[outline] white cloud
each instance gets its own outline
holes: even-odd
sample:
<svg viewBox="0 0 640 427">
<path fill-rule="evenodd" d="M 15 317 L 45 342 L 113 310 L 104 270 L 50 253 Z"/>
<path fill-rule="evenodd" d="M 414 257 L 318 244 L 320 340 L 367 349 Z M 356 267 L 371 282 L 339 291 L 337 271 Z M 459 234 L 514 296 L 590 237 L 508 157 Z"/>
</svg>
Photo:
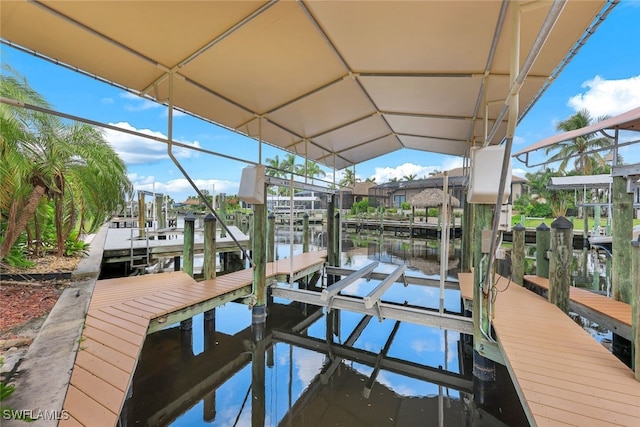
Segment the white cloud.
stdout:
<svg viewBox="0 0 640 427">
<path fill-rule="evenodd" d="M 159 181 L 153 176 L 140 176 L 137 174 L 133 173 L 128 175 L 136 190 L 143 190 L 170 195 L 176 202 L 182 202 L 190 195 L 196 195 L 196 192 L 190 184 L 185 178 L 173 179 L 165 182 Z M 237 194 L 239 186 L 239 182 L 210 179 L 195 179 L 193 181 L 200 191 L 205 190 L 210 194 L 215 186 L 215 190 L 216 194 L 224 193 L 231 194 Z"/>
<path fill-rule="evenodd" d="M 416 353 L 421 354 L 427 352 L 433 352 L 438 350 L 436 343 L 432 340 L 416 339 L 411 342 L 411 349 L 415 351 Z"/>
<path fill-rule="evenodd" d="M 515 176 L 521 177 L 523 178 L 527 172 L 523 169 L 519 168 L 512 168 L 512 175 Z"/>
<path fill-rule="evenodd" d="M 588 91 L 575 95 L 569 99 L 568 105 L 577 111 L 586 108 L 594 119 L 605 115 L 614 116 L 623 113 L 639 106 L 640 104 L 640 75 L 626 79 L 616 80 L 607 80 L 597 75 L 591 80 L 586 81 L 581 85 Z"/>
<path fill-rule="evenodd" d="M 425 176 L 429 176 L 429 173 L 435 171 L 436 169 L 441 170 L 441 168 L 437 166 L 424 166 L 411 163 L 405 163 L 395 167 L 376 167 L 373 177 L 377 183 L 382 183 L 390 181 L 392 179 L 402 180 L 406 176 L 415 175 L 418 180 Z"/>
<path fill-rule="evenodd" d="M 304 351 L 299 353 L 296 349 L 296 356 L 294 359 L 294 363 L 297 369 L 297 375 L 306 388 L 320 372 L 325 362 L 325 356 L 319 353 Z"/>
<path fill-rule="evenodd" d="M 105 129 L 104 134 L 105 138 L 122 159 L 127 165 L 152 163 L 168 158 L 167 151 L 167 145 L 161 142 L 135 135 L 110 129 Z M 166 139 L 166 135 L 159 132 L 148 129 L 137 129 L 124 121 L 117 123 L 110 123 L 110 125 L 151 136 Z M 175 148 L 172 152 L 178 158 L 183 159 L 197 157 L 199 152 L 182 148 Z M 195 147 L 200 147 L 199 141 L 177 141 Z"/>
<path fill-rule="evenodd" d="M 161 117 L 168 118 L 168 110 L 167 106 L 149 99 L 134 94 L 129 92 L 124 92 L 120 97 L 128 101 L 124 106 L 125 110 L 131 112 L 135 112 L 158 109 L 162 109 Z M 174 109 L 173 114 L 174 118 L 185 116 L 186 114 L 181 111 Z"/>
</svg>

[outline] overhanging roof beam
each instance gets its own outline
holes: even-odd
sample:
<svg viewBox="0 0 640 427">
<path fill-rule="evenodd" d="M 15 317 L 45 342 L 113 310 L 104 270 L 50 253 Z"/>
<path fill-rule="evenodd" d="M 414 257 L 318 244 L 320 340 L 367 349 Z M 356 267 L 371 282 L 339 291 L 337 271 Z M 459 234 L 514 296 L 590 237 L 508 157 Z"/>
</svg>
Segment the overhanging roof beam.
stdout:
<svg viewBox="0 0 640 427">
<path fill-rule="evenodd" d="M 28 109 L 83 123 L 128 134 L 139 137 L 167 144 L 169 143 L 168 139 L 135 131 L 104 123 L 57 111 L 4 97 L 0 97 L 0 103 Z M 194 146 L 174 141 L 172 143 L 173 147 L 178 147 L 203 153 L 217 156 L 247 164 L 256 165 L 258 163 L 249 160 L 228 155 L 205 149 L 197 146 Z"/>
<path fill-rule="evenodd" d="M 482 78 L 490 76 L 510 76 L 506 73 L 492 73 L 488 70 L 483 73 L 474 72 L 472 73 L 467 72 L 463 73 L 448 72 L 428 73 L 423 72 L 409 73 L 385 72 L 354 72 L 354 75 L 360 77 L 387 77 L 410 78 L 416 77 L 419 78 Z M 531 75 L 527 77 L 534 78 L 546 79 L 550 76 L 544 75 Z M 495 52 L 495 46 L 493 46 L 494 50 Z"/>
<path fill-rule="evenodd" d="M 183 67 L 206 51 L 232 34 L 246 24 L 264 12 L 277 3 L 277 0 L 270 0 L 269 2 L 264 4 L 255 10 L 250 14 L 229 28 L 212 40 L 180 62 L 177 66 L 179 68 Z"/>
<path fill-rule="evenodd" d="M 97 37 L 108 43 L 113 45 L 162 70 L 167 72 L 171 69 L 165 66 L 122 43 L 115 40 L 105 35 L 86 25 L 81 23 L 70 17 L 56 10 L 37 0 L 30 0 L 30 2 L 48 12 Z"/>
<path fill-rule="evenodd" d="M 298 4 L 301 6 L 305 14 L 306 14 L 326 43 L 342 64 L 349 75 L 356 83 L 364 95 L 369 101 L 378 114 L 380 109 L 368 92 L 367 92 L 357 76 L 357 75 L 344 58 L 340 52 L 331 40 L 316 18 L 307 7 L 304 1 L 300 0 Z M 390 132 L 392 131 L 391 127 L 384 117 L 380 117 L 385 123 Z"/>
<path fill-rule="evenodd" d="M 466 143 L 467 141 L 466 140 L 454 138 L 438 137 L 426 135 L 411 134 L 401 133 L 396 133 L 396 135 L 403 136 L 411 137 L 426 138 L 441 140 L 443 141 L 458 142 Z"/>
<path fill-rule="evenodd" d="M 271 0 L 271 1 L 263 5 L 241 20 L 229 28 L 209 42 L 181 61 L 170 70 L 175 72 L 224 39 L 233 33 L 238 29 L 265 11 L 277 2 L 276 0 Z M 141 93 L 145 94 L 163 81 L 168 77 L 168 73 L 165 73 L 141 91 Z"/>
<path fill-rule="evenodd" d="M 520 89 L 528 73 L 531 69 L 535 61 L 566 4 L 566 0 L 554 0 L 537 36 L 522 66 L 510 87 L 509 93 L 499 114 L 491 130 L 488 135 L 487 141 L 483 141 L 485 146 L 491 141 L 497 132 L 500 124 L 508 112 L 513 97 L 519 94 Z M 508 138 L 514 136 L 507 133 Z M 517 6 L 511 5 L 519 8 L 519 2 Z"/>
<path fill-rule="evenodd" d="M 500 12 L 494 33 L 489 53 L 485 67 L 485 71 L 474 109 L 472 121 L 467 137 L 467 141 L 471 141 L 479 111 L 485 96 L 487 82 L 486 80 L 489 75 L 493 62 L 493 61 L 503 27 L 509 2 L 508 0 L 503 0 Z"/>
<path fill-rule="evenodd" d="M 396 134 L 392 132 L 382 136 L 376 137 L 348 147 L 343 150 L 333 153 L 334 154 L 342 153 L 342 152 L 358 148 L 365 145 L 378 140 L 391 136 L 396 135 Z M 339 156 L 348 163 L 352 163 L 351 162 L 344 158 L 345 157 Z M 319 159 L 323 159 L 327 157 L 328 156 L 324 156 Z"/>
<path fill-rule="evenodd" d="M 334 127 L 314 135 L 310 138 L 317 138 L 340 129 L 347 127 L 372 117 L 378 116 L 378 112 L 373 112 L 375 113 L 368 114 L 364 116 L 360 117 L 343 124 Z"/>
<path fill-rule="evenodd" d="M 294 103 L 317 93 L 325 89 L 327 89 L 334 85 L 339 83 L 349 77 L 348 75 L 336 79 L 330 82 L 313 89 L 312 90 L 294 98 L 279 105 L 264 113 L 266 115 L 271 114 Z"/>
<path fill-rule="evenodd" d="M 438 119 L 457 120 L 471 120 L 473 117 L 463 116 L 445 115 L 421 113 L 404 112 L 384 111 L 379 112 L 381 115 L 398 116 L 405 117 L 428 118 Z"/>
<path fill-rule="evenodd" d="M 575 44 L 569 53 L 564 57 L 559 65 L 554 69 L 549 77 L 529 103 L 520 116 L 524 117 L 546 91 L 549 86 L 554 82 L 557 77 L 564 69 L 587 41 L 596 31 L 599 26 L 605 19 L 617 4 L 619 4 L 620 0 L 610 0 L 602 12 L 596 16 L 590 27 L 586 29 L 581 38 Z"/>
</svg>

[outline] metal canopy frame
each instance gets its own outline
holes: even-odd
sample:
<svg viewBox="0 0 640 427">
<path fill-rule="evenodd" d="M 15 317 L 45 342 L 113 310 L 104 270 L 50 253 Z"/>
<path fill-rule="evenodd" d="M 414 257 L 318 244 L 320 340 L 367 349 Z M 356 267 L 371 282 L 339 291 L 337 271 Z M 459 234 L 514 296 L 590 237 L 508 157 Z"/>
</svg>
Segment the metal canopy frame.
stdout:
<svg viewBox="0 0 640 427">
<path fill-rule="evenodd" d="M 177 2 L 63 2 L 32 0 L 0 3 L 0 34 L 3 42 L 27 50 L 150 99 L 339 170 L 403 148 L 465 157 L 471 145 L 500 143 L 508 132 L 505 117 L 510 107 L 513 127 L 537 99 L 617 2 L 568 2 L 548 40 L 535 56 L 535 64 L 516 82 L 510 70 L 512 23 L 504 18 L 510 9 L 517 8 L 522 16 L 521 37 L 515 40 L 518 50 L 531 51 L 548 12 L 558 2 L 351 2 L 289 1 L 195 2 L 187 4 Z M 510 98 L 517 92 L 525 109 L 515 108 Z"/>
</svg>

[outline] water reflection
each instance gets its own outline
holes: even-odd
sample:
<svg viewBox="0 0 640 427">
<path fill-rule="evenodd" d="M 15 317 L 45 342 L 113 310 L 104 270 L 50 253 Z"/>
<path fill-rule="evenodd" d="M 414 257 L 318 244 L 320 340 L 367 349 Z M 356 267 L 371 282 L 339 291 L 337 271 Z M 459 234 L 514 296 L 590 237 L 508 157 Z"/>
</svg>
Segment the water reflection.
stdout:
<svg viewBox="0 0 640 427">
<path fill-rule="evenodd" d="M 122 419 L 124 425 L 317 426 L 419 426 L 525 425 L 526 421 L 506 371 L 498 371 L 498 394 L 486 410 L 474 406 L 469 339 L 460 333 L 390 320 L 383 321 L 356 313 L 334 310 L 327 314 L 325 310 L 276 298 L 269 311 L 266 338 L 258 342 L 253 341 L 250 325 L 252 312 L 244 305 L 230 303 L 216 309 L 213 317 L 195 316 L 191 331 L 181 331 L 178 325 L 147 336 Z M 437 263 L 439 249 L 422 240 L 411 246 L 394 238 L 372 242 L 343 244 L 342 263 L 343 267 L 356 269 L 375 260 L 382 261 L 377 271 L 393 271 L 398 263 L 411 263 L 411 275 L 431 277 L 430 263 Z M 385 301 L 417 305 L 437 309 L 439 296 L 436 288 L 395 284 L 384 295 Z M 362 280 L 345 289 L 345 295 L 364 296 L 380 282 Z M 445 294 L 445 309 L 453 313 L 460 313 L 460 292 L 449 288 Z M 278 252 L 281 258 L 301 250 L 301 245 L 279 241 Z M 457 269 L 454 265 L 448 272 L 452 277 Z"/>
</svg>

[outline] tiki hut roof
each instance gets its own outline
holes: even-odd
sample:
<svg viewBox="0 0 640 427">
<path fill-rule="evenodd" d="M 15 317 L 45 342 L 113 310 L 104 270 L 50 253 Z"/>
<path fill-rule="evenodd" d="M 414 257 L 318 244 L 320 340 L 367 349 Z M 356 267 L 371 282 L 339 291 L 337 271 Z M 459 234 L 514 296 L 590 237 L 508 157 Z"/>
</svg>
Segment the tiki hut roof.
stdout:
<svg viewBox="0 0 640 427">
<path fill-rule="evenodd" d="M 442 206 L 443 203 L 444 193 L 441 189 L 433 188 L 427 188 L 416 195 L 409 200 L 409 202 L 412 206 L 420 208 L 424 208 L 437 207 Z M 460 201 L 456 198 L 450 195 L 449 194 L 450 200 L 450 205 L 455 208 L 460 207 Z"/>
</svg>

